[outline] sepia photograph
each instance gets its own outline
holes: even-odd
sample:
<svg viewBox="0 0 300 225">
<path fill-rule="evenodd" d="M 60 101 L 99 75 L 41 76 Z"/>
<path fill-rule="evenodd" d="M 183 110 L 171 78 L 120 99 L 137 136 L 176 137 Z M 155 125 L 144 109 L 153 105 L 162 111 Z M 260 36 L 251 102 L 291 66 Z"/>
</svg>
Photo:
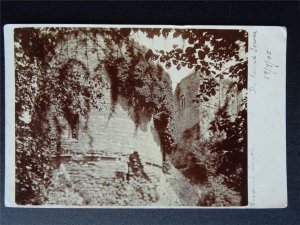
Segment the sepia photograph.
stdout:
<svg viewBox="0 0 300 225">
<path fill-rule="evenodd" d="M 136 26 L 120 27 L 70 27 L 33 26 L 14 28 L 13 33 L 14 55 L 15 115 L 15 169 L 14 188 L 15 204 L 20 205 L 69 206 L 138 207 L 158 206 L 171 207 L 232 207 L 248 205 L 248 112 L 247 108 L 248 80 L 248 32 L 243 29 L 220 29 L 140 27 Z"/>
</svg>

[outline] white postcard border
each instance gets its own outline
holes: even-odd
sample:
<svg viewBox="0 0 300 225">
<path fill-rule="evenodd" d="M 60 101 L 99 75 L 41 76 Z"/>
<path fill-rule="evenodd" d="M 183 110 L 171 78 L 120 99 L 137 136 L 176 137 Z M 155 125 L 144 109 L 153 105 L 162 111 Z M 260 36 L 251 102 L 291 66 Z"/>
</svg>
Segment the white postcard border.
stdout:
<svg viewBox="0 0 300 225">
<path fill-rule="evenodd" d="M 287 33 L 285 27 L 267 26 L 199 26 L 147 25 L 85 25 L 63 24 L 59 25 L 55 24 L 28 24 L 24 25 L 7 25 L 4 27 L 5 69 L 5 206 L 9 207 L 44 208 L 193 208 L 197 209 L 202 208 L 287 208 L 286 150 L 286 114 L 285 110 L 286 98 L 286 39 Z M 28 205 L 24 206 L 15 205 L 15 113 L 14 46 L 14 41 L 13 30 L 17 27 L 83 27 L 114 28 L 125 27 L 154 28 L 227 29 L 244 29 L 248 31 L 249 40 L 248 63 L 248 202 L 248 206 L 238 207 L 168 207 L 163 206 L 125 207 L 101 206 L 62 206 L 50 205 L 32 206 Z M 266 68 L 271 70 L 271 74 L 266 73 Z M 271 59 L 268 58 L 271 52 Z"/>
</svg>

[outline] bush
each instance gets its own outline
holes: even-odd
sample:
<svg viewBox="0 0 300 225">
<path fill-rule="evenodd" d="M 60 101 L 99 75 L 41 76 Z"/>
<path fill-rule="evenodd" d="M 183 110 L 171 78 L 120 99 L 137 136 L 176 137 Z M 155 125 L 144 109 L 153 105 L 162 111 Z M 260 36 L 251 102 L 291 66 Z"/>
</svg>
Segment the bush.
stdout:
<svg viewBox="0 0 300 225">
<path fill-rule="evenodd" d="M 224 183 L 224 178 L 223 176 L 219 176 L 215 177 L 211 176 L 208 178 L 208 182 L 207 185 L 202 187 L 202 192 L 201 197 L 198 203 L 199 206 L 240 206 L 241 200 L 241 195 L 237 192 L 229 188 Z"/>
</svg>

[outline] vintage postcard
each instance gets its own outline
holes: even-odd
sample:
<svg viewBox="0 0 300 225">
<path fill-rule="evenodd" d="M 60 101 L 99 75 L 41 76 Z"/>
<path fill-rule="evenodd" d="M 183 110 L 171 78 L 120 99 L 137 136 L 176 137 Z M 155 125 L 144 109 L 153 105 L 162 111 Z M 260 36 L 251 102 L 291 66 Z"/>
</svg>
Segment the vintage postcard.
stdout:
<svg viewBox="0 0 300 225">
<path fill-rule="evenodd" d="M 282 27 L 228 26 L 161 26 L 117 25 L 5 25 L 5 113 L 6 139 L 5 160 L 5 206 L 12 207 L 133 207 L 229 208 L 282 208 L 287 206 L 285 123 L 285 89 L 286 29 Z"/>
</svg>

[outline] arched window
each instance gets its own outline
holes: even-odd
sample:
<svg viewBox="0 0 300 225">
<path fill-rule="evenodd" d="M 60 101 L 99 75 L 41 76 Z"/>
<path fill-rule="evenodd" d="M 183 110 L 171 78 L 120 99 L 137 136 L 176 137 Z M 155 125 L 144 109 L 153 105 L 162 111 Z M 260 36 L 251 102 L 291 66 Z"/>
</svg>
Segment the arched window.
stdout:
<svg viewBox="0 0 300 225">
<path fill-rule="evenodd" d="M 75 125 L 71 126 L 72 136 L 72 138 L 78 140 L 78 130 L 79 120 L 77 115 L 77 121 Z"/>
<path fill-rule="evenodd" d="M 72 112 L 69 108 L 70 107 L 66 107 L 65 109 L 64 116 L 66 119 L 68 123 L 69 131 L 69 137 L 73 139 L 78 140 L 78 136 L 79 122 L 79 115 L 75 113 Z"/>
<path fill-rule="evenodd" d="M 181 95 L 180 102 L 180 107 L 182 110 L 185 106 L 185 99 L 184 95 Z"/>
<path fill-rule="evenodd" d="M 75 111 L 77 111 L 82 107 L 86 106 L 82 104 L 76 104 L 74 103 L 81 100 L 78 99 L 85 98 L 89 98 L 91 94 L 85 86 L 81 83 L 85 81 L 89 78 L 89 73 L 87 65 L 79 60 L 73 59 L 68 59 L 62 66 L 59 72 L 60 73 L 59 77 L 60 85 L 64 91 L 63 94 L 60 95 L 64 97 L 63 106 L 64 116 L 68 122 L 69 132 L 69 137 L 73 139 L 78 140 L 79 130 L 78 132 L 79 126 L 79 114 Z M 64 88 L 66 87 L 74 87 L 72 88 Z"/>
</svg>

